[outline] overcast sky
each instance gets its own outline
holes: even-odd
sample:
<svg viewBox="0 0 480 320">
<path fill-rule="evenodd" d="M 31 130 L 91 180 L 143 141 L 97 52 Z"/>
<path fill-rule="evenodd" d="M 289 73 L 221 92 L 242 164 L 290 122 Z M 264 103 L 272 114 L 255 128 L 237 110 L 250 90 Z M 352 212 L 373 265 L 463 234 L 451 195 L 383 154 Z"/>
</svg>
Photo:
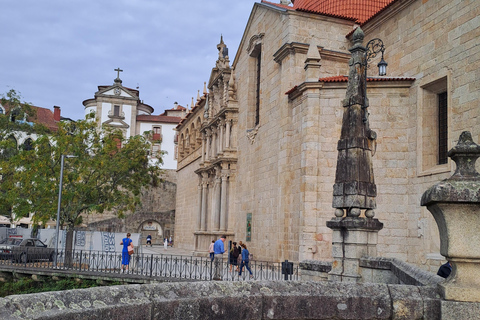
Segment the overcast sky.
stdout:
<svg viewBox="0 0 480 320">
<path fill-rule="evenodd" d="M 111 85 L 117 73 L 113 70 L 119 67 L 124 71 L 120 74 L 124 87 L 135 88 L 139 85 L 140 99 L 155 109 L 154 114 L 160 114 L 163 110 L 172 108 L 175 101 L 184 106 L 190 105 L 192 96 L 196 99 L 198 89 L 202 94 L 204 81 L 208 81 L 211 69 L 219 56 L 216 47 L 222 33 L 232 63 L 254 3 L 261 0 L 79 0 L 5 0 L 0 2 L 0 95 L 14 89 L 20 93 L 23 101 L 53 110 L 54 105 L 60 106 L 64 117 L 75 119 L 83 118 L 84 114 L 82 102 L 93 97 L 98 85 Z"/>
</svg>

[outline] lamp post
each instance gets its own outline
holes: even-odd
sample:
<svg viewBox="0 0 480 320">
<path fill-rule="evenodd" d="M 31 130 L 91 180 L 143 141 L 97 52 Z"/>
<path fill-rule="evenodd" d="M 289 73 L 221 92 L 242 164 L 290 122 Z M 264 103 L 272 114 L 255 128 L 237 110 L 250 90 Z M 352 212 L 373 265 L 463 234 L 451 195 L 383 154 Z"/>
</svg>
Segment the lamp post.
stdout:
<svg viewBox="0 0 480 320">
<path fill-rule="evenodd" d="M 56 269 L 57 265 L 58 247 L 59 235 L 59 228 L 61 204 L 62 195 L 63 181 L 64 159 L 67 158 L 73 158 L 77 156 L 69 155 L 63 155 L 62 153 L 61 158 L 60 178 L 59 185 L 58 205 L 57 208 L 56 228 L 56 232 L 55 253 L 55 261 L 54 263 Z"/>
<path fill-rule="evenodd" d="M 364 65 L 365 84 L 364 87 L 364 104 L 363 108 L 366 109 L 368 107 L 367 96 L 367 73 L 368 65 L 369 61 L 377 56 L 381 51 L 381 59 L 377 66 L 378 66 L 379 70 L 379 76 L 386 76 L 386 68 L 388 64 L 384 60 L 384 55 L 385 47 L 382 40 L 378 38 L 374 38 L 367 43 L 366 47 Z M 363 119 L 365 123 L 367 120 L 367 113 L 365 109 Z"/>
</svg>

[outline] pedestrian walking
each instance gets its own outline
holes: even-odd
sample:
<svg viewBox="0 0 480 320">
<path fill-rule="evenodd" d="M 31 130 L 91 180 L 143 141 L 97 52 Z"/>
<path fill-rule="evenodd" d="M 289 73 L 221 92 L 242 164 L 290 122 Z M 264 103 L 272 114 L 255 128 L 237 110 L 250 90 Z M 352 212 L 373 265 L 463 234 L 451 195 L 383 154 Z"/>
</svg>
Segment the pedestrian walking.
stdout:
<svg viewBox="0 0 480 320">
<path fill-rule="evenodd" d="M 232 271 L 232 267 L 235 266 L 235 271 L 238 272 L 238 260 L 240 253 L 240 251 L 238 247 L 236 242 L 232 242 L 232 247 L 230 251 L 230 272 Z"/>
<path fill-rule="evenodd" d="M 123 238 L 120 244 L 121 245 L 123 245 L 122 252 L 122 270 L 123 272 L 128 271 L 130 260 L 129 247 L 133 247 L 133 241 L 130 239 L 131 235 L 130 233 L 127 233 L 126 238 Z"/>
<path fill-rule="evenodd" d="M 245 244 L 242 243 L 242 247 L 243 249 L 241 253 L 242 259 L 242 260 L 239 272 L 239 277 L 241 276 L 243 267 L 245 266 L 246 270 L 248 270 L 250 274 L 250 279 L 254 278 L 253 277 L 253 274 L 249 266 L 249 252 Z"/>
<path fill-rule="evenodd" d="M 214 243 L 214 273 L 213 280 L 222 280 L 223 278 L 223 255 L 225 251 L 224 243 L 227 236 L 223 235 Z"/>
<path fill-rule="evenodd" d="M 166 237 L 164 240 L 164 248 L 166 251 L 168 244 L 168 240 Z"/>
<path fill-rule="evenodd" d="M 214 259 L 214 246 L 215 240 L 212 240 L 212 241 L 209 247 L 209 254 L 211 261 L 212 263 Z"/>
</svg>

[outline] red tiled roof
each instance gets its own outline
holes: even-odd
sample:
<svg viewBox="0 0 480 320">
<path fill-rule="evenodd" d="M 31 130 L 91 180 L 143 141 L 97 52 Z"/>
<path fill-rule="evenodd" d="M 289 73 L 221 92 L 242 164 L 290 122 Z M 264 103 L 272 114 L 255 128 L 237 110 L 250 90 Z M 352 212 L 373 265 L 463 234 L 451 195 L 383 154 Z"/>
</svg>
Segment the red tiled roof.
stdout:
<svg viewBox="0 0 480 320">
<path fill-rule="evenodd" d="M 415 81 L 416 79 L 417 78 L 409 77 L 367 77 L 367 82 L 376 82 L 397 81 Z M 320 78 L 318 82 L 331 83 L 348 82 L 348 76 L 333 76 L 331 77 Z M 291 89 L 289 90 L 284 94 L 288 95 L 296 91 L 298 87 L 299 86 L 295 86 Z"/>
<path fill-rule="evenodd" d="M 45 126 L 49 129 L 55 131 L 58 129 L 58 123 L 59 122 L 54 119 L 54 112 L 49 109 L 30 105 L 31 108 L 35 110 L 36 115 L 28 115 L 27 121 L 32 122 L 37 124 L 41 124 Z M 8 102 L 1 105 L 6 109 L 7 113 L 11 108 Z"/>
<path fill-rule="evenodd" d="M 164 116 L 160 115 L 139 115 L 136 117 L 137 121 L 153 122 L 157 122 L 170 123 L 177 124 L 181 122 L 181 117 Z"/>
<path fill-rule="evenodd" d="M 275 3 L 268 1 L 262 0 L 261 3 L 263 3 L 275 6 L 281 8 L 291 10 L 293 10 L 293 7 L 290 6 L 277 3 Z"/>
<path fill-rule="evenodd" d="M 416 80 L 415 78 L 405 77 L 367 77 L 367 82 L 372 82 L 399 81 L 412 81 Z M 334 82 L 347 82 L 348 80 L 348 76 L 334 76 L 332 77 L 319 78 L 319 82 L 331 83 Z"/>
<path fill-rule="evenodd" d="M 45 125 L 47 127 L 52 130 L 56 131 L 58 128 L 58 123 L 54 118 L 54 113 L 49 109 L 38 107 L 33 107 L 37 109 L 36 117 L 34 118 L 37 118 L 33 120 L 33 122 Z"/>
<path fill-rule="evenodd" d="M 293 6 L 294 10 L 314 13 L 336 17 L 353 20 L 361 24 L 380 11 L 395 0 L 295 0 Z"/>
</svg>

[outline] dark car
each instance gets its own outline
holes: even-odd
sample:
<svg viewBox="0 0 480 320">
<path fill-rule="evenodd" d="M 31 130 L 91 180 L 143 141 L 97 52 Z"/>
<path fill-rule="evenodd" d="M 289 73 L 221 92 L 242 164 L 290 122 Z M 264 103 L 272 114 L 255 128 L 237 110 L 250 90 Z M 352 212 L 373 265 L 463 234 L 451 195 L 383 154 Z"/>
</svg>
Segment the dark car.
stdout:
<svg viewBox="0 0 480 320">
<path fill-rule="evenodd" d="M 29 261 L 33 261 L 44 260 L 53 261 L 55 252 L 54 248 L 50 248 L 40 240 L 31 238 L 23 239 L 14 238 L 12 239 L 8 239 L 5 244 L 0 245 L 0 257 L 3 259 L 11 259 L 15 261 L 24 263 Z"/>
</svg>

